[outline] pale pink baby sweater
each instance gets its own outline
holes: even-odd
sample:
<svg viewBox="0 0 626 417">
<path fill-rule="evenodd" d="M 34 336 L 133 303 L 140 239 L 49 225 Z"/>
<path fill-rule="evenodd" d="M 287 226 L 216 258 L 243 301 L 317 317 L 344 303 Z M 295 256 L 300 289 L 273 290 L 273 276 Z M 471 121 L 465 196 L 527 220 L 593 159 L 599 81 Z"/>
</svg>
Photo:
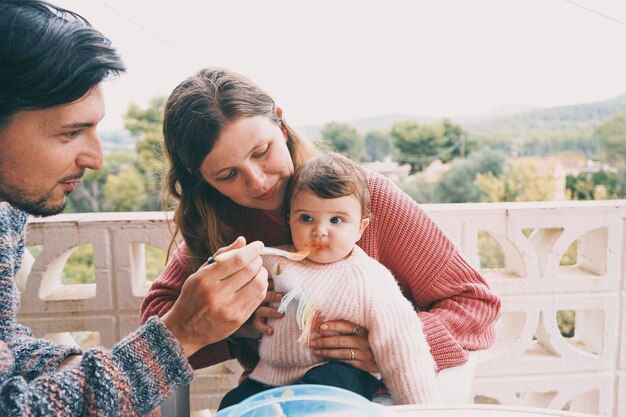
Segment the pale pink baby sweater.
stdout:
<svg viewBox="0 0 626 417">
<path fill-rule="evenodd" d="M 392 274 L 380 263 L 366 255 L 360 247 L 356 246 L 348 259 L 329 264 L 320 264 L 307 260 L 296 262 L 273 256 L 264 257 L 264 264 L 274 279 L 275 289 L 286 294 L 293 289 L 303 288 L 307 300 L 315 305 L 326 320 L 340 319 L 355 322 L 369 330 L 369 342 L 385 384 L 396 404 L 432 403 L 437 401 L 435 364 L 422 329 L 422 324 L 412 305 L 402 294 Z M 325 362 L 315 355 L 306 343 L 298 343 L 301 332 L 295 319 L 299 300 L 293 300 L 287 308 L 285 317 L 278 319 L 269 319 L 267 323 L 275 329 L 274 336 L 263 336 L 259 350 L 260 360 L 250 376 L 253 380 L 276 386 L 291 384 L 313 367 Z"/>
</svg>

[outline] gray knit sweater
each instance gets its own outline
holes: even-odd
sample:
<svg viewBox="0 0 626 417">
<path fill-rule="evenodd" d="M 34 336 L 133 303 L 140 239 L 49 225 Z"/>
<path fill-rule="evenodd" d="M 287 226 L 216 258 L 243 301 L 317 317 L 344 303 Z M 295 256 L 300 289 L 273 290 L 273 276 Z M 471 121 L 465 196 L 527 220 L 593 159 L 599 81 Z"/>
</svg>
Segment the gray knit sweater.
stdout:
<svg viewBox="0 0 626 417">
<path fill-rule="evenodd" d="M 19 304 L 19 297 L 15 282 L 15 275 L 19 270 L 24 250 L 27 215 L 5 203 L 0 203 L 0 416 L 20 416 L 24 415 L 41 416 L 59 415 L 66 416 L 128 416 L 145 415 L 161 403 L 172 391 L 190 382 L 192 377 L 192 371 L 178 343 L 159 319 L 154 316 L 143 326 L 109 350 L 99 348 L 83 352 L 73 347 L 57 345 L 45 340 L 33 338 L 29 329 L 16 323 L 16 314 Z M 83 358 L 78 368 L 57 371 L 59 364 L 69 355 L 83 353 Z"/>
</svg>

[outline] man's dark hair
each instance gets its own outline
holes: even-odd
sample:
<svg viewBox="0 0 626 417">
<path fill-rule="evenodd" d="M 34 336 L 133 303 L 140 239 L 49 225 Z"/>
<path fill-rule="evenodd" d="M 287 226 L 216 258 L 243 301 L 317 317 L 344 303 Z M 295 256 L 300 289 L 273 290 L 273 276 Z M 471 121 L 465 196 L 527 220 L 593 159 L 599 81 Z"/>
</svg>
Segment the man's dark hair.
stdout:
<svg viewBox="0 0 626 417">
<path fill-rule="evenodd" d="M 111 41 L 98 31 L 92 28 L 87 20 L 77 14 L 55 6 L 43 1 L 33 0 L 0 0 L 0 130 L 8 123 L 12 115 L 20 111 L 42 109 L 73 102 L 81 97 L 111 74 L 115 75 L 125 72 L 125 67 L 118 53 L 111 45 Z"/>
</svg>

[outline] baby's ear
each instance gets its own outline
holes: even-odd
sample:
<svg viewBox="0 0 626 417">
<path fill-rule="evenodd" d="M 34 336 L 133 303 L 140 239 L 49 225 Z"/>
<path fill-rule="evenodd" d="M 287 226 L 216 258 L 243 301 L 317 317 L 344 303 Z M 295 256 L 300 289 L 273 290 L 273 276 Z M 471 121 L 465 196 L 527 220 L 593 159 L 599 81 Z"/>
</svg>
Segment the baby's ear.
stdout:
<svg viewBox="0 0 626 417">
<path fill-rule="evenodd" d="M 361 219 L 361 221 L 359 231 L 359 239 L 360 237 L 369 224 L 370 222 L 370 218 L 368 217 Z"/>
</svg>

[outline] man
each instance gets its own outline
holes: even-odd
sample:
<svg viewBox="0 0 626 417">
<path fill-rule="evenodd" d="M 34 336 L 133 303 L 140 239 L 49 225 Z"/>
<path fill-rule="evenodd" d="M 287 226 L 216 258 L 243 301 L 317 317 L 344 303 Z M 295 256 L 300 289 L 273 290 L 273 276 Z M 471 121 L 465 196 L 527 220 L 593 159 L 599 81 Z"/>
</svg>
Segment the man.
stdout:
<svg viewBox="0 0 626 417">
<path fill-rule="evenodd" d="M 242 237 L 226 249 L 237 251 L 237 255 L 224 262 L 204 266 L 188 279 L 174 308 L 161 319 L 154 317 L 110 350 L 94 349 L 86 352 L 32 337 L 28 329 L 16 323 L 15 315 L 20 301 L 14 281 L 23 255 L 27 214 L 45 216 L 60 213 L 65 205 L 65 196 L 78 186 L 86 170 L 101 168 L 103 159 L 96 127 L 105 113 L 101 82 L 109 76 L 124 73 L 124 65 L 109 40 L 80 16 L 38 0 L 0 0 L 0 415 L 146 415 L 175 389 L 190 382 L 193 373 L 186 358 L 205 345 L 224 339 L 235 331 L 264 299 L 267 286 L 267 275 L 260 258 L 262 244 L 257 242 L 247 245 Z"/>
</svg>

